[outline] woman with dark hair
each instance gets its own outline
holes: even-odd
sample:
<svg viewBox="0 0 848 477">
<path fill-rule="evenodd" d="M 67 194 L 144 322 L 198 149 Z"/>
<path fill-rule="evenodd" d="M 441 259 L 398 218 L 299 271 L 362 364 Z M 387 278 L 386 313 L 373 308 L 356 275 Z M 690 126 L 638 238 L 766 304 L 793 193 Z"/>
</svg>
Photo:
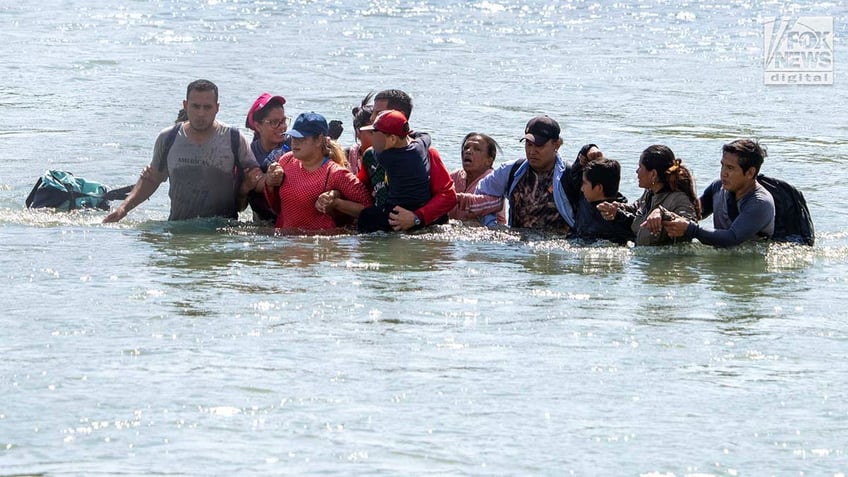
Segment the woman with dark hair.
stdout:
<svg viewBox="0 0 848 477">
<path fill-rule="evenodd" d="M 369 92 L 359 105 L 352 109 L 355 143 L 347 151 L 347 155 L 348 167 L 353 174 L 357 175 L 362 165 L 364 156 L 366 152 L 371 146 L 371 133 L 366 131 L 360 131 L 360 128 L 371 124 L 371 118 L 373 111 L 373 106 L 369 104 L 373 96 L 374 92 Z"/>
<path fill-rule="evenodd" d="M 700 205 L 695 190 L 694 180 L 691 173 L 674 154 L 671 149 L 663 145 L 652 145 L 642 152 L 636 173 L 640 185 L 645 191 L 639 200 L 630 205 L 607 202 L 597 205 L 605 220 L 614 220 L 618 214 L 624 214 L 626 220 L 631 222 L 631 227 L 636 236 L 636 245 L 660 245 L 674 243 L 679 239 L 670 238 L 662 226 L 663 215 L 672 212 L 680 216 L 697 221 L 701 218 Z"/>
<path fill-rule="evenodd" d="M 246 118 L 245 125 L 254 132 L 251 149 L 263 173 L 267 172 L 268 166 L 291 149 L 286 141 L 287 121 L 284 106 L 286 102 L 285 98 L 281 96 L 273 96 L 269 93 L 265 92 L 258 97 L 250 108 Z M 248 201 L 254 213 L 254 220 L 272 224 L 276 222 L 277 216 L 262 193 L 250 193 L 248 197 Z"/>
<path fill-rule="evenodd" d="M 487 226 L 502 225 L 506 224 L 503 198 L 475 194 L 478 183 L 485 177 L 493 173 L 493 166 L 499 146 L 495 140 L 486 134 L 471 132 L 463 139 L 461 147 L 462 168 L 452 172 L 450 175 L 453 180 L 457 195 L 457 205 L 448 213 L 451 219 L 464 221 L 475 220 Z"/>
</svg>

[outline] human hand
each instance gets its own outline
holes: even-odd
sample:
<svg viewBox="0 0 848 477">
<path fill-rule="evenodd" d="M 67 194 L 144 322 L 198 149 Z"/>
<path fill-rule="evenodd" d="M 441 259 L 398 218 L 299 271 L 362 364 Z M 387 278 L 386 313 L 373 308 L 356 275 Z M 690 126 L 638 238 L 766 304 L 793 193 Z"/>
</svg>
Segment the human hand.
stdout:
<svg viewBox="0 0 848 477">
<path fill-rule="evenodd" d="M 614 220 L 618 210 L 618 203 L 614 202 L 602 202 L 596 206 L 599 211 L 604 219 L 609 221 Z"/>
<path fill-rule="evenodd" d="M 590 162 L 604 157 L 603 152 L 596 146 L 593 145 L 584 151 L 582 149 L 578 156 L 579 162 L 581 166 L 584 166 Z"/>
<path fill-rule="evenodd" d="M 331 139 L 336 140 L 340 137 L 344 129 L 342 121 L 338 120 L 331 120 L 329 123 L 329 132 L 328 134 Z"/>
<path fill-rule="evenodd" d="M 241 185 L 239 191 L 239 195 L 247 195 L 250 191 L 254 190 L 261 179 L 263 175 L 260 168 L 249 168 L 244 170 L 244 173 Z"/>
<path fill-rule="evenodd" d="M 126 211 L 122 204 L 117 207 L 103 219 L 102 223 L 115 223 L 119 221 L 127 215 Z"/>
<path fill-rule="evenodd" d="M 644 221 L 640 225 L 641 229 L 642 228 L 648 229 L 652 236 L 656 236 L 660 234 L 662 230 L 663 226 L 663 221 L 662 212 L 659 207 L 650 212 Z"/>
<path fill-rule="evenodd" d="M 403 231 L 411 229 L 415 226 L 415 220 L 417 217 L 414 212 L 399 206 L 397 206 L 390 212 L 388 221 L 393 230 L 398 231 Z"/>
<path fill-rule="evenodd" d="M 325 214 L 330 212 L 334 209 L 336 199 L 340 198 L 340 194 L 337 190 L 333 190 L 321 193 L 315 203 L 315 208 L 320 212 Z"/>
<path fill-rule="evenodd" d="M 688 228 L 690 221 L 685 218 L 675 214 L 673 216 L 670 220 L 663 220 L 662 225 L 669 237 L 675 238 L 684 236 Z"/>
<path fill-rule="evenodd" d="M 277 162 L 272 162 L 269 166 L 267 170 L 266 177 L 266 187 L 279 187 L 283 181 L 285 173 L 281 165 Z"/>
</svg>

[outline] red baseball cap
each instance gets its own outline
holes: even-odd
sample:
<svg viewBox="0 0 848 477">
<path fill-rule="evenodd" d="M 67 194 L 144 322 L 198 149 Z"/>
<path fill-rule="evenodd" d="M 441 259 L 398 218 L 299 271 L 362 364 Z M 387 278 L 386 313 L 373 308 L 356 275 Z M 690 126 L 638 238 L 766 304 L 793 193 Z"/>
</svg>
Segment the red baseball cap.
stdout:
<svg viewBox="0 0 848 477">
<path fill-rule="evenodd" d="M 410 130 L 408 121 L 406 117 L 402 112 L 395 110 L 387 110 L 379 113 L 373 124 L 361 127 L 360 130 L 372 130 L 384 133 L 403 137 L 408 135 L 413 132 Z"/>
<path fill-rule="evenodd" d="M 285 98 L 281 96 L 272 96 L 270 93 L 264 92 L 255 100 L 248 113 L 246 121 L 246 126 L 252 130 L 255 130 L 255 122 L 253 117 L 255 112 L 263 108 L 270 103 L 274 102 L 279 104 L 281 106 L 285 104 L 286 102 Z"/>
</svg>

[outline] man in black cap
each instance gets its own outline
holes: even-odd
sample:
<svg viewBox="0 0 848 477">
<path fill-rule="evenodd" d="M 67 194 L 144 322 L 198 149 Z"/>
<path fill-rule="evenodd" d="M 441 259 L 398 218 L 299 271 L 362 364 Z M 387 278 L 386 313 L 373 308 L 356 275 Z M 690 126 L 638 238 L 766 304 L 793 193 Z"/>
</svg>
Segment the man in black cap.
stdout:
<svg viewBox="0 0 848 477">
<path fill-rule="evenodd" d="M 502 164 L 490 175 L 482 180 L 475 193 L 508 199 L 509 207 L 508 226 L 515 227 L 541 229 L 567 233 L 575 226 L 574 211 L 566 195 L 562 182 L 562 175 L 568 171 L 568 166 L 561 160 L 558 151 L 562 143 L 558 122 L 547 116 L 536 116 L 527 123 L 524 136 L 520 141 L 524 141 L 526 158 Z"/>
</svg>

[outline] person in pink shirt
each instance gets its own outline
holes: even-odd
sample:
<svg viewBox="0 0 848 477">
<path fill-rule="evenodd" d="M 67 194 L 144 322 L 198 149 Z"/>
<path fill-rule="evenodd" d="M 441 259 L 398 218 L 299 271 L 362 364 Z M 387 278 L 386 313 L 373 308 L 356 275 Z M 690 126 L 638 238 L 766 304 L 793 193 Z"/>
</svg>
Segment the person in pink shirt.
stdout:
<svg viewBox="0 0 848 477">
<path fill-rule="evenodd" d="M 316 112 L 301 113 L 287 133 L 291 136 L 292 150 L 284 155 L 275 163 L 269 164 L 265 193 L 271 207 L 278 215 L 275 227 L 289 231 L 300 230 L 312 231 L 334 229 L 344 224 L 344 218 L 331 216 L 318 202 L 318 197 L 325 192 L 334 191 L 344 199 L 367 207 L 373 204 L 371 195 L 364 185 L 344 165 L 344 151 L 336 144 L 332 144 L 328 136 L 329 127 L 325 118 Z"/>
<path fill-rule="evenodd" d="M 448 213 L 451 219 L 463 221 L 476 221 L 487 226 L 502 225 L 506 224 L 503 198 L 475 194 L 477 184 L 485 177 L 493 173 L 493 166 L 499 146 L 495 140 L 486 134 L 473 132 L 466 135 L 461 145 L 462 157 L 462 168 L 454 171 L 450 174 L 455 186 L 458 204 Z"/>
</svg>

